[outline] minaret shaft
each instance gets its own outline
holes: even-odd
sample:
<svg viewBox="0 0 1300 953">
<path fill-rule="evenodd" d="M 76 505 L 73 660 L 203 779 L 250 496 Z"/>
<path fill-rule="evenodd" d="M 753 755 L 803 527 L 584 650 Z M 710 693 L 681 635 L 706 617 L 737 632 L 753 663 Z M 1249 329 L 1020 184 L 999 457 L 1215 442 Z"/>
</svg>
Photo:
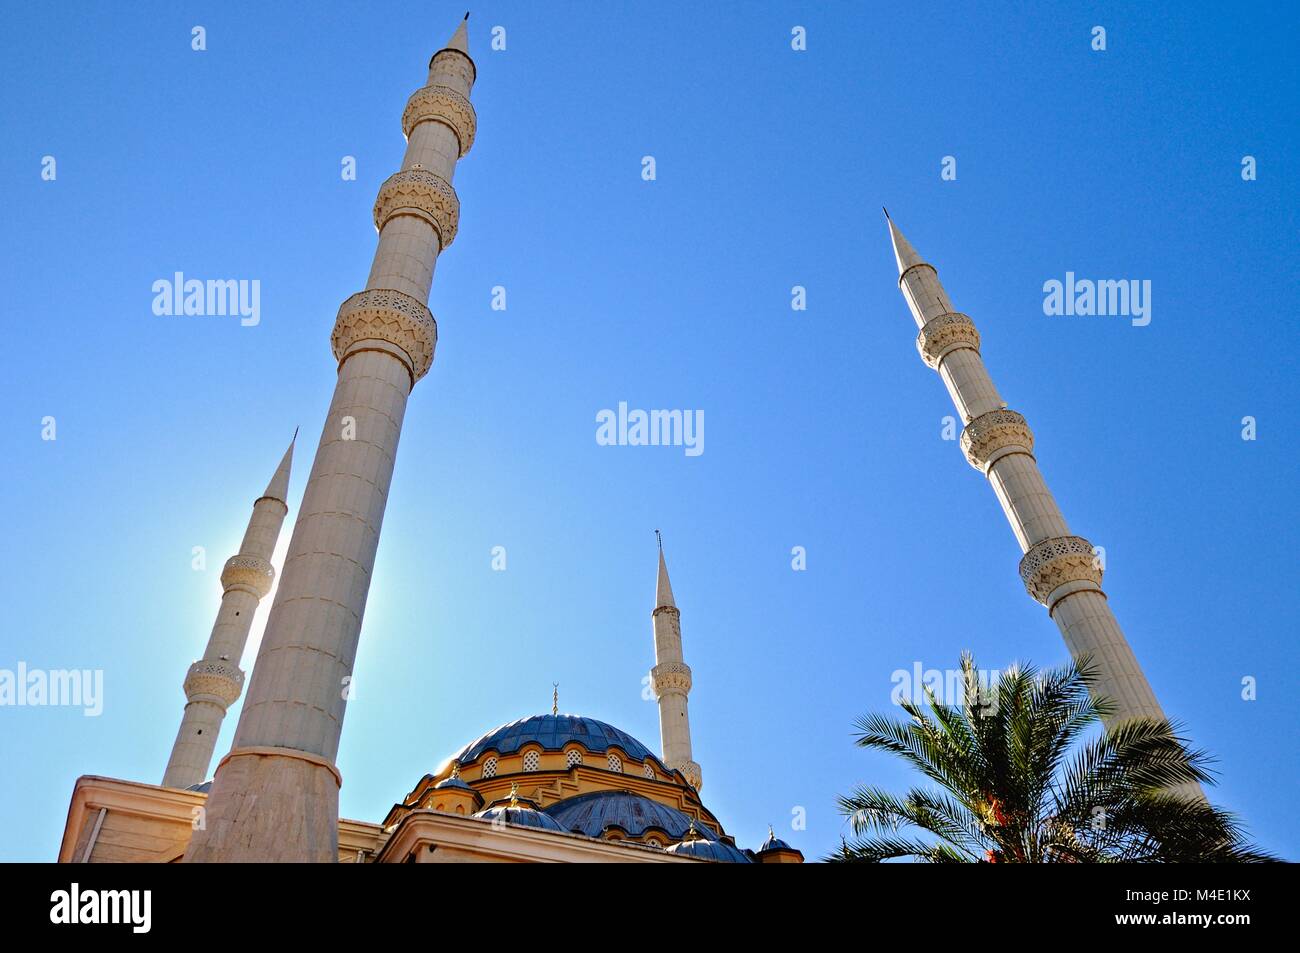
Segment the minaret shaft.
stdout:
<svg viewBox="0 0 1300 953">
<path fill-rule="evenodd" d="M 379 238 L 366 289 L 342 303 L 331 339 L 340 366 L 336 385 L 232 748 L 219 767 L 207 805 L 206 827 L 194 833 L 186 861 L 334 861 L 337 857 L 338 791 L 341 779 L 335 764 L 363 617 L 409 393 L 432 364 L 437 329 L 426 305 L 437 255 L 455 239 L 460 205 L 451 184 L 455 163 L 472 145 L 476 120 L 468 98 L 475 77 L 462 24 L 448 45 L 431 59 L 428 84 L 412 94 L 402 119 L 408 145 L 402 168 L 382 184 L 373 211 Z"/>
<path fill-rule="evenodd" d="M 702 789 L 702 772 L 692 753 L 689 721 L 688 698 L 692 685 L 691 671 L 683 659 L 679 611 L 675 605 L 663 555 L 661 550 L 655 608 L 652 614 L 656 664 L 650 673 L 652 690 L 659 704 L 661 743 L 664 761 L 671 768 L 680 771 L 697 790 Z"/>
<path fill-rule="evenodd" d="M 969 317 L 955 311 L 932 266 L 919 258 L 891 221 L 889 226 L 900 268 L 899 284 L 919 329 L 917 346 L 924 361 L 939 373 L 965 426 L 960 443 L 969 462 L 988 477 L 1024 555 L 1020 573 L 1031 596 L 1046 605 L 1073 656 L 1090 655 L 1098 672 L 1097 694 L 1109 698 L 1116 708 L 1108 723 L 1114 724 L 1131 717 L 1165 718 L 1153 692 L 1117 622 L 1101 588 L 1102 566 L 1089 541 L 1073 535 L 1040 472 L 1033 451 L 1033 435 L 1021 414 L 1007 409 L 981 359 L 979 335 Z"/>
<path fill-rule="evenodd" d="M 293 448 L 292 442 L 264 495 L 256 501 L 238 553 L 226 562 L 222 574 L 223 596 L 203 657 L 189 668 L 184 684 L 187 703 L 162 782 L 163 786 L 185 788 L 205 781 L 219 732 L 228 708 L 241 694 L 245 676 L 237 665 L 244 651 L 258 603 L 270 590 L 274 576 L 270 560 L 287 511 L 285 499 Z"/>
</svg>

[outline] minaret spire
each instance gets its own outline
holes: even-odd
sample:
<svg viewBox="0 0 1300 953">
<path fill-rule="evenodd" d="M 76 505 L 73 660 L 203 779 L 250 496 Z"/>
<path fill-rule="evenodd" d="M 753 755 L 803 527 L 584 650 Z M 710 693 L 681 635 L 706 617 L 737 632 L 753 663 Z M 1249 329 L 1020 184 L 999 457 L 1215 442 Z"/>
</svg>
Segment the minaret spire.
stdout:
<svg viewBox="0 0 1300 953">
<path fill-rule="evenodd" d="M 1030 595 L 1047 607 L 1073 656 L 1089 655 L 1099 672 L 1096 694 L 1108 697 L 1116 707 L 1110 725 L 1134 717 L 1165 718 L 1153 692 L 1117 622 L 1101 588 L 1102 568 L 1090 542 L 1072 534 L 1039 469 L 1033 452 L 1034 438 L 1023 416 L 1007 408 L 985 368 L 980 353 L 980 336 L 969 316 L 954 311 L 932 265 L 922 260 L 885 212 L 900 272 L 899 285 L 920 330 L 916 343 L 923 361 L 940 374 L 966 427 L 959 443 L 969 463 L 988 478 L 1021 547 L 1020 575 Z"/>
<path fill-rule="evenodd" d="M 683 659 L 679 611 L 674 601 L 663 552 L 661 535 L 655 530 L 660 543 L 655 607 L 652 614 L 656 664 L 650 673 L 651 686 L 659 704 L 662 753 L 665 763 L 671 768 L 682 772 L 692 786 L 698 790 L 702 788 L 702 775 L 700 767 L 692 758 L 688 708 L 688 696 L 692 686 L 691 671 Z"/>
<path fill-rule="evenodd" d="M 293 437 L 286 451 L 263 496 L 286 503 L 287 499 L 288 485 L 294 448 L 298 431 L 296 427 Z"/>
<path fill-rule="evenodd" d="M 894 223 L 887 210 L 882 206 L 888 225 L 900 276 L 910 268 L 923 262 L 921 258 Z"/>
<path fill-rule="evenodd" d="M 239 665 L 259 602 L 270 590 L 275 573 L 270 562 L 287 510 L 287 494 L 293 447 L 292 440 L 264 494 L 256 500 L 239 552 L 227 561 L 220 576 L 224 594 L 202 659 L 191 664 L 183 684 L 187 702 L 162 782 L 163 786 L 185 788 L 205 781 L 225 713 L 241 693 L 245 676 Z"/>
<path fill-rule="evenodd" d="M 400 122 L 408 141 L 400 169 L 380 186 L 372 213 L 379 240 L 365 287 L 340 305 L 331 336 L 337 381 L 230 753 L 220 762 L 207 800 L 206 827 L 195 831 L 184 858 L 188 861 L 336 861 L 340 775 L 335 762 L 405 412 L 413 386 L 431 369 L 438 330 L 427 303 L 438 258 L 457 238 L 460 203 L 452 183 L 457 162 L 473 147 L 477 119 L 469 98 L 476 73 L 463 20 L 445 47 L 430 58 L 426 83 L 408 99 Z"/>
<path fill-rule="evenodd" d="M 470 14 L 466 12 L 463 19 L 457 27 L 445 48 L 452 49 L 468 54 L 467 22 Z"/>
</svg>

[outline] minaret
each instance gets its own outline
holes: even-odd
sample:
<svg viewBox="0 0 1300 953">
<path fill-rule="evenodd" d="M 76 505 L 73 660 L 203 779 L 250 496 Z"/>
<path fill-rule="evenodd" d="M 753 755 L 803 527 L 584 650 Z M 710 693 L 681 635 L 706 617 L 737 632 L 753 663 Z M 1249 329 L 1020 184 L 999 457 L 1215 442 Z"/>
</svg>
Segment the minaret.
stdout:
<svg viewBox="0 0 1300 953">
<path fill-rule="evenodd" d="M 366 288 L 341 304 L 330 340 L 339 366 L 337 382 L 231 750 L 219 764 L 207 802 L 204 826 L 196 831 L 186 852 L 186 861 L 336 861 L 337 855 L 338 794 L 342 778 L 335 763 L 361 627 L 408 396 L 433 363 L 437 329 L 427 303 L 437 257 L 456 237 L 460 203 L 451 184 L 458 159 L 470 151 L 477 121 L 469 96 L 477 72 L 468 52 L 466 24 L 461 22 L 446 47 L 431 57 L 427 83 L 408 99 L 401 122 L 408 141 L 401 168 L 381 185 L 374 207 L 378 244 Z"/>
<path fill-rule="evenodd" d="M 294 444 L 292 440 L 263 495 L 256 500 L 239 552 L 225 563 L 221 576 L 223 596 L 203 657 L 190 666 L 183 684 L 187 701 L 181 723 L 162 781 L 164 787 L 184 788 L 204 782 L 225 713 L 240 695 L 246 675 L 238 667 L 259 601 L 270 591 L 275 574 L 270 560 L 287 512 L 287 494 Z"/>
<path fill-rule="evenodd" d="M 1102 569 L 1091 542 L 1072 534 L 1038 468 L 1033 452 L 1033 436 L 1023 416 L 1005 406 L 980 357 L 980 337 L 969 316 L 954 311 L 933 266 L 923 261 L 885 212 L 900 273 L 899 285 L 920 330 L 915 344 L 924 362 L 939 373 L 965 426 L 959 442 L 968 462 L 988 478 L 1024 554 L 1018 570 L 1030 595 L 1048 608 L 1073 656 L 1090 655 L 1098 672 L 1097 694 L 1107 696 L 1117 708 L 1107 723 L 1112 725 L 1131 717 L 1165 718 L 1152 690 L 1118 624 L 1101 589 Z"/>
<path fill-rule="evenodd" d="M 702 789 L 701 767 L 692 759 L 688 707 L 688 696 L 692 686 L 691 670 L 683 661 L 679 611 L 674 601 L 660 538 L 655 607 L 652 614 L 656 664 L 650 673 L 651 686 L 659 705 L 662 752 L 664 761 L 669 768 L 681 771 L 696 790 Z"/>
</svg>

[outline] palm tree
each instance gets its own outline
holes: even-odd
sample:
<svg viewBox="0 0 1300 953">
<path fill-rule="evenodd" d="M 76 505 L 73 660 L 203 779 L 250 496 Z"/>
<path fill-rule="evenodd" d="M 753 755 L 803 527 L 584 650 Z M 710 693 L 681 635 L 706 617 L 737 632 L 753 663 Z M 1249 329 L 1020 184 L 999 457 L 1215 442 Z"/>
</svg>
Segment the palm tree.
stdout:
<svg viewBox="0 0 1300 953">
<path fill-rule="evenodd" d="M 1205 752 L 1190 750 L 1167 721 L 1131 718 L 1087 741 L 1084 736 L 1114 709 L 1107 701 L 1090 697 L 1096 674 L 1086 659 L 1046 672 L 1025 666 L 1002 673 L 993 686 L 981 686 L 972 657 L 962 654 L 963 698 L 961 706 L 942 705 L 927 688 L 927 709 L 905 701 L 906 722 L 874 713 L 856 721 L 857 746 L 896 753 L 939 787 L 927 790 L 914 788 L 900 798 L 876 787 L 862 787 L 838 801 L 855 834 L 828 862 L 878 862 L 902 857 L 934 862 L 1243 862 L 1275 859 L 1246 843 L 1235 817 L 1208 804 L 1194 786 L 1210 781 Z"/>
</svg>

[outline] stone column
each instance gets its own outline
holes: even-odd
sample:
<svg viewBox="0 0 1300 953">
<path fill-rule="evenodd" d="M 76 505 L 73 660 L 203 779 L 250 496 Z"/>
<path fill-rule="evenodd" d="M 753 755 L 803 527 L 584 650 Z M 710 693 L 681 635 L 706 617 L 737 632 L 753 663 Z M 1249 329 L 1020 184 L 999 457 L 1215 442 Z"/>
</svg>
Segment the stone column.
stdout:
<svg viewBox="0 0 1300 953">
<path fill-rule="evenodd" d="M 339 365 L 337 383 L 231 752 L 221 762 L 208 801 L 205 830 L 196 831 L 186 855 L 187 861 L 334 861 L 337 857 L 338 792 L 341 781 L 335 762 L 364 611 L 408 396 L 433 363 L 437 327 L 426 305 L 436 259 L 456 236 L 460 204 L 451 184 L 456 163 L 471 147 L 477 120 L 468 98 L 475 76 L 463 23 L 447 46 L 431 59 L 428 83 L 410 98 L 402 122 L 409 141 L 401 170 L 382 183 L 373 211 L 379 240 L 366 289 L 343 302 L 330 340 Z"/>
<path fill-rule="evenodd" d="M 161 785 L 183 789 L 205 781 L 215 746 L 226 711 L 240 695 L 246 674 L 238 667 L 259 601 L 270 591 L 275 574 L 270 561 L 287 509 L 286 499 L 293 448 L 292 442 L 264 495 L 256 501 L 238 554 L 226 561 L 221 577 L 223 597 L 203 658 L 191 664 L 183 684 L 187 703 Z"/>
<path fill-rule="evenodd" d="M 1021 549 L 1020 574 L 1030 596 L 1046 606 L 1073 656 L 1091 655 L 1099 675 L 1095 693 L 1110 699 L 1116 708 L 1108 723 L 1112 725 L 1131 717 L 1165 718 L 1156 698 L 1112 612 L 1101 586 L 1103 568 L 1088 540 L 1072 534 L 1036 463 L 1033 434 L 1022 415 L 1006 407 L 982 362 L 979 334 L 969 316 L 954 310 L 932 264 L 922 261 L 891 220 L 889 226 L 900 271 L 899 285 L 919 329 L 916 346 L 925 364 L 939 373 L 965 426 L 959 443 L 969 463 L 989 479 Z"/>
<path fill-rule="evenodd" d="M 699 764 L 693 760 L 689 724 L 688 698 L 692 685 L 691 669 L 684 663 L 680 627 L 680 613 L 673 598 L 663 554 L 661 549 L 655 608 L 652 613 L 656 665 L 650 671 L 651 687 L 659 704 L 662 754 L 667 767 L 681 771 L 694 788 L 702 790 L 702 773 Z"/>
</svg>

